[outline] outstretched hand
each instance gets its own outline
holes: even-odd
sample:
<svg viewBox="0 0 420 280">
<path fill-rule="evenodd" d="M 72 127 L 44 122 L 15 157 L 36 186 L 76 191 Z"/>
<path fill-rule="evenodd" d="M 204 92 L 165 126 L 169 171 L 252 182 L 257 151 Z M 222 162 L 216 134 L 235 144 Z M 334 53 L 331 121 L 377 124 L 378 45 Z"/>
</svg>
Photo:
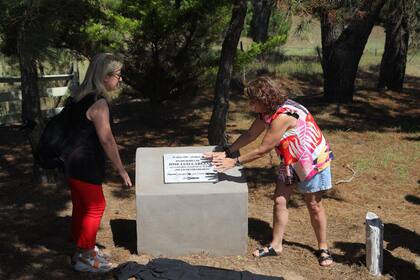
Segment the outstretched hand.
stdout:
<svg viewBox="0 0 420 280">
<path fill-rule="evenodd" d="M 228 158 L 226 157 L 226 153 L 224 152 L 208 152 L 203 154 L 204 157 L 211 160 L 213 165 L 216 169 L 219 172 L 223 172 L 235 166 L 236 160 L 237 159 Z"/>
<path fill-rule="evenodd" d="M 236 162 L 236 159 L 229 158 L 213 157 L 212 162 L 218 172 L 223 172 L 234 167 Z"/>
<path fill-rule="evenodd" d="M 120 177 L 122 178 L 123 182 L 126 187 L 132 187 L 132 183 L 130 178 L 128 174 L 128 173 L 124 170 L 120 172 Z"/>
<path fill-rule="evenodd" d="M 209 159 L 213 161 L 215 159 L 221 159 L 226 158 L 226 153 L 224 152 L 205 152 L 204 154 L 203 152 L 203 157 L 207 159 Z"/>
</svg>

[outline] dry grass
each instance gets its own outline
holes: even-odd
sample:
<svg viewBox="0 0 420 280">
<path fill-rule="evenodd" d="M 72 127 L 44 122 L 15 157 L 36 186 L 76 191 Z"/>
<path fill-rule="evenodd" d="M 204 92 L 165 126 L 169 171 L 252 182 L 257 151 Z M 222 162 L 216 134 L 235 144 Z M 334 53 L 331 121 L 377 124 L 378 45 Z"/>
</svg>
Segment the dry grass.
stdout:
<svg viewBox="0 0 420 280">
<path fill-rule="evenodd" d="M 316 242 L 302 198 L 294 193 L 290 203 L 290 220 L 285 237 L 285 250 L 281 256 L 256 260 L 249 255 L 254 248 L 269 241 L 271 237 L 272 202 L 271 197 L 274 187 L 276 157 L 269 156 L 245 166 L 249 187 L 249 231 L 248 254 L 244 256 L 214 257 L 204 254 L 187 256 L 179 258 L 190 263 L 282 276 L 289 279 L 371 279 L 364 265 L 364 218 L 367 211 L 375 211 L 385 222 L 385 279 L 414 279 L 419 277 L 420 211 L 420 180 L 418 171 L 420 166 L 420 110 L 418 106 L 420 97 L 420 78 L 410 76 L 404 93 L 386 92 L 380 93 L 372 90 L 369 83 L 375 79 L 371 71 L 360 71 L 358 79 L 358 88 L 354 104 L 339 108 L 323 103 L 320 92 L 322 85 L 308 77 L 302 78 L 290 76 L 287 80 L 291 87 L 299 89 L 297 99 L 311 110 L 332 146 L 336 158 L 333 164 L 333 181 L 349 178 L 352 174 L 346 166 L 351 166 L 357 173 L 352 182 L 337 185 L 325 195 L 325 206 L 327 210 L 329 225 L 328 229 L 329 241 L 336 263 L 330 268 L 319 268 L 314 252 Z M 0 279 L 112 279 L 112 275 L 96 276 L 76 273 L 71 270 L 68 256 L 72 251 L 71 244 L 67 241 L 71 211 L 71 204 L 67 186 L 34 186 L 31 181 L 31 160 L 29 147 L 18 127 L 2 127 L 0 131 L 0 220 L 2 228 L 0 235 Z M 187 98 L 177 103 L 168 103 L 166 113 L 153 112 L 148 104 L 133 100 L 114 105 L 115 131 L 126 166 L 134 178 L 134 157 L 136 146 L 165 146 L 206 145 L 207 124 L 211 113 L 211 92 L 192 98 Z M 108 205 L 98 236 L 98 243 L 112 253 L 115 262 L 120 263 L 131 260 L 146 264 L 153 256 L 136 254 L 135 213 L 135 192 L 122 188 L 114 172 L 110 168 L 104 190 Z M 247 111 L 247 102 L 242 96 L 234 95 L 231 104 L 227 131 L 233 140 L 249 126 L 253 118 Z M 257 141 L 243 151 L 251 149 L 257 145 Z"/>
</svg>

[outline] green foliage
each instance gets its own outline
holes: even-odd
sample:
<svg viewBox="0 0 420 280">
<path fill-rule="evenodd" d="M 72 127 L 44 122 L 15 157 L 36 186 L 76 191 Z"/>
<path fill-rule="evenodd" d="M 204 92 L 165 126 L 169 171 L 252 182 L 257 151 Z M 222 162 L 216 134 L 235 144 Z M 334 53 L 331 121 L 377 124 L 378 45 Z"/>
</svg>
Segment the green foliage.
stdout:
<svg viewBox="0 0 420 280">
<path fill-rule="evenodd" d="M 126 9 L 128 10 L 133 7 L 126 7 L 123 0 L 118 1 L 106 0 L 101 0 L 100 16 L 89 19 L 86 24 L 81 30 L 81 34 L 85 34 L 85 48 L 79 48 L 84 55 L 89 57 L 99 52 L 119 52 L 121 53 L 127 51 L 128 47 L 128 43 L 136 29 L 139 29 L 139 21 L 136 19 L 128 17 L 123 14 Z"/>
<path fill-rule="evenodd" d="M 253 62 L 259 57 L 263 55 L 266 55 L 274 51 L 278 47 L 282 45 L 286 42 L 287 38 L 287 34 L 283 34 L 281 35 L 273 36 L 263 43 L 252 43 L 250 47 L 246 51 L 242 52 L 237 52 L 235 60 L 234 71 L 238 71 L 249 64 Z"/>
<path fill-rule="evenodd" d="M 162 0 L 22 0 L 20 1 L 0 1 L 0 51 L 8 57 L 17 57 L 17 47 L 19 34 L 24 34 L 25 42 L 23 51 L 37 62 L 38 66 L 49 65 L 58 60 L 61 53 L 60 49 L 69 49 L 88 58 L 99 52 L 108 51 L 122 54 L 125 60 L 125 81 L 144 96 L 150 97 L 154 103 L 189 92 L 195 91 L 198 80 L 207 68 L 217 66 L 218 52 L 214 47 L 223 40 L 223 30 L 228 24 L 230 12 L 230 3 L 220 0 L 205 1 L 201 0 L 180 0 L 174 1 Z"/>
<path fill-rule="evenodd" d="M 37 60 L 47 57 L 54 52 L 49 52 L 50 48 L 64 48 L 69 47 L 73 48 L 81 45 L 82 41 L 85 37 L 80 31 L 85 22 L 100 15 L 98 8 L 99 4 L 99 0 L 22 0 L 18 1 L 0 1 L 0 21 L 1 51 L 6 55 L 10 56 L 17 55 L 17 48 L 19 37 L 26 42 L 21 46 L 23 52 Z"/>
<path fill-rule="evenodd" d="M 283 10 L 278 8 L 273 10 L 270 19 L 268 31 L 268 35 L 269 37 L 273 36 L 277 36 L 281 35 L 288 34 L 292 24 L 291 17 L 288 11 Z"/>
<path fill-rule="evenodd" d="M 245 19 L 244 25 L 242 33 L 243 36 L 251 37 L 251 23 L 253 15 L 253 6 L 251 2 L 252 1 L 248 1 L 247 6 L 247 13 Z"/>
<path fill-rule="evenodd" d="M 151 1 L 142 1 L 124 0 L 124 4 L 127 9 L 123 15 L 137 21 L 138 27 L 134 32 L 128 44 L 124 71 L 125 81 L 142 95 L 150 98 L 154 104 L 158 104 L 164 100 L 177 97 L 182 94 L 192 93 L 196 92 L 198 80 L 209 64 L 213 63 L 209 56 L 212 52 L 212 47 L 220 38 L 222 29 L 227 25 L 228 11 L 225 1 L 202 1 L 196 0 L 174 1 L 155 0 Z"/>
<path fill-rule="evenodd" d="M 347 22 L 353 18 L 355 13 L 357 12 L 363 1 L 361 0 L 285 0 L 287 7 L 288 5 L 295 15 L 300 15 L 305 17 L 312 16 L 319 17 L 323 14 L 327 12 L 329 13 L 329 19 L 333 22 L 343 24 Z"/>
<path fill-rule="evenodd" d="M 280 35 L 287 34 L 291 27 L 292 22 L 290 13 L 286 10 L 281 7 L 273 7 L 270 17 L 268 29 L 268 37 Z M 253 15 L 253 7 L 251 2 L 252 1 L 248 2 L 247 14 L 245 20 L 244 29 L 242 33 L 246 36 L 251 37 L 251 23 Z"/>
<path fill-rule="evenodd" d="M 294 29 L 293 35 L 302 40 L 308 40 L 308 38 L 310 30 L 311 25 L 313 21 L 313 19 L 309 17 L 305 17 L 301 18 L 296 26 L 295 31 Z"/>
<path fill-rule="evenodd" d="M 286 43 L 287 37 L 292 24 L 291 17 L 288 11 L 282 7 L 273 7 L 270 17 L 268 29 L 268 38 L 266 42 L 262 43 L 253 43 L 245 51 L 237 52 L 235 60 L 234 71 L 237 72 L 252 63 L 266 55 L 274 52 L 276 48 Z M 245 22 L 244 33 L 249 36 L 251 21 L 253 10 L 253 6 L 249 2 L 248 6 L 248 10 Z"/>
</svg>

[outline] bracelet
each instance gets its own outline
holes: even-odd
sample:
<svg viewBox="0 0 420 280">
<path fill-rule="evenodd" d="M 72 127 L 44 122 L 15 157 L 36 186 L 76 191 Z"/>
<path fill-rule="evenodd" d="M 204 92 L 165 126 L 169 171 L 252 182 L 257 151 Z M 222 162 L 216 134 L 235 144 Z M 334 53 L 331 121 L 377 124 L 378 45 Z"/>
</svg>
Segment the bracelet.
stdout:
<svg viewBox="0 0 420 280">
<path fill-rule="evenodd" d="M 235 166 L 241 166 L 241 162 L 239 161 L 239 157 L 236 157 Z"/>
<path fill-rule="evenodd" d="M 225 147 L 223 150 L 225 153 L 226 157 L 231 158 L 233 158 L 232 154 L 229 149 L 229 147 Z"/>
</svg>

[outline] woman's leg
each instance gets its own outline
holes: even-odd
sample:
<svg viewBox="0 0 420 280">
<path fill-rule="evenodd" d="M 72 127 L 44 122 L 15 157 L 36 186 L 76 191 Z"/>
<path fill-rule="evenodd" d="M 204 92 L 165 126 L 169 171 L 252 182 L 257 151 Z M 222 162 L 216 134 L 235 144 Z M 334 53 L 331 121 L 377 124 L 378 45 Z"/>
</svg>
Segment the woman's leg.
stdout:
<svg viewBox="0 0 420 280">
<path fill-rule="evenodd" d="M 72 212 L 71 225 L 72 240 L 76 243 L 79 239 L 80 235 L 83 216 L 85 215 L 85 209 L 82 204 L 82 201 L 75 182 L 70 179 L 69 184 L 71 188 Z"/>
<path fill-rule="evenodd" d="M 73 212 L 77 218 L 74 224 L 75 228 L 75 232 L 79 232 L 76 241 L 75 239 L 78 248 L 72 259 L 74 269 L 78 271 L 89 272 L 106 272 L 112 270 L 112 265 L 103 254 L 100 253 L 95 247 L 97 232 L 99 228 L 101 219 L 106 205 L 101 185 L 96 185 L 81 181 L 80 180 L 70 179 L 72 190 L 72 195 L 73 205 L 76 205 Z M 84 211 L 78 211 L 78 209 L 82 209 Z"/>
<path fill-rule="evenodd" d="M 83 206 L 84 211 L 80 220 L 80 226 L 78 239 L 75 240 L 79 249 L 86 251 L 94 249 L 96 241 L 96 235 L 99 228 L 101 219 L 105 209 L 106 204 L 101 185 L 96 185 L 77 180 L 71 179 L 72 185 L 72 191 L 76 193 L 75 197 L 77 200 L 76 204 Z"/>
<path fill-rule="evenodd" d="M 293 189 L 293 185 L 286 185 L 282 182 L 278 180 L 274 197 L 273 216 L 273 239 L 270 245 L 272 246 L 275 251 L 279 253 L 283 250 L 282 243 L 285 230 L 288 220 L 288 213 L 287 204 L 290 198 Z"/>
<path fill-rule="evenodd" d="M 322 192 L 316 192 L 314 193 L 305 193 L 304 197 L 309 213 L 311 221 L 312 226 L 314 230 L 318 243 L 318 249 L 328 249 L 327 238 L 327 220 L 324 208 L 322 202 Z M 328 266 L 333 262 L 332 259 L 326 259 L 319 264 L 323 266 Z"/>
<path fill-rule="evenodd" d="M 285 230 L 288 220 L 288 214 L 287 203 L 290 198 L 292 192 L 293 186 L 291 185 L 286 185 L 278 179 L 277 183 L 276 188 L 274 195 L 273 218 L 273 238 L 270 245 L 276 253 L 281 253 L 283 249 L 282 244 L 284 234 Z M 261 251 L 256 250 L 253 254 L 255 256 L 259 256 Z M 262 248 L 267 252 L 268 252 L 268 248 Z"/>
</svg>

